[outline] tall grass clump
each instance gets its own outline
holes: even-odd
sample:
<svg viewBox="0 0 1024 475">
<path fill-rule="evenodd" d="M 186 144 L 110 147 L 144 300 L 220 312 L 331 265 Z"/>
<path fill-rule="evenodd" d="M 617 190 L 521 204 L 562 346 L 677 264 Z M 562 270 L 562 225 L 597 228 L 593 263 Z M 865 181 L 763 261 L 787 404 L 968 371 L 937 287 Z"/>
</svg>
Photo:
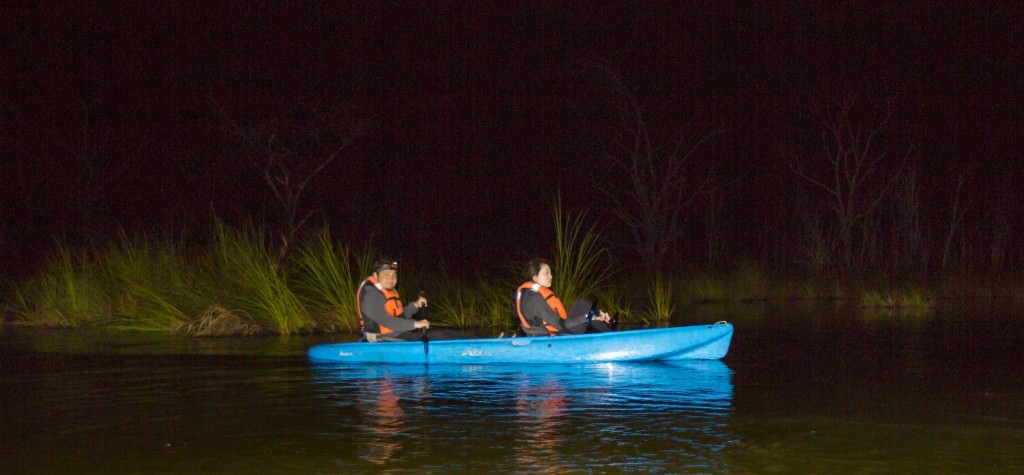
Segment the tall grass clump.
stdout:
<svg viewBox="0 0 1024 475">
<path fill-rule="evenodd" d="M 556 275 L 555 284 L 558 294 L 563 302 L 572 302 L 576 299 L 595 295 L 612 276 L 613 272 L 609 260 L 608 249 L 600 245 L 595 226 L 585 227 L 585 213 L 564 213 L 560 197 L 556 199 L 554 205 L 555 233 L 555 246 L 553 260 Z"/>
<path fill-rule="evenodd" d="M 440 282 L 438 297 L 432 301 L 428 309 L 432 326 L 438 326 L 460 328 L 465 328 L 479 326 L 484 319 L 482 316 L 484 312 L 477 292 L 467 284 L 447 278 Z"/>
<path fill-rule="evenodd" d="M 499 279 L 478 277 L 468 280 L 454 277 L 443 269 L 431 279 L 432 296 L 428 310 L 431 324 L 459 328 L 487 328 L 497 332 L 511 330 L 519 325 L 514 306 L 514 278 L 505 278 Z"/>
<path fill-rule="evenodd" d="M 515 310 L 513 291 L 508 285 L 503 282 L 497 283 L 480 279 L 479 286 L 482 303 L 484 319 L 481 323 L 485 326 L 503 331 L 517 328 L 519 324 L 518 317 Z"/>
<path fill-rule="evenodd" d="M 927 293 L 918 289 L 911 289 L 900 294 L 898 300 L 898 304 L 901 308 L 910 309 L 932 309 L 935 305 L 935 299 Z"/>
<path fill-rule="evenodd" d="M 309 313 L 298 297 L 288 286 L 288 279 L 276 258 L 277 254 L 270 251 L 265 236 L 251 226 L 236 231 L 218 221 L 215 231 L 214 260 L 216 269 L 223 277 L 225 285 L 221 289 L 227 292 L 222 298 L 233 303 L 229 308 L 236 309 L 255 323 L 279 334 L 286 335 L 308 328 L 310 324 Z"/>
<path fill-rule="evenodd" d="M 498 327 L 504 329 L 511 323 L 512 313 L 512 295 L 509 287 L 479 278 L 474 281 L 456 278 L 443 269 L 431 278 L 432 294 L 427 312 L 432 326 L 450 327 L 463 329 L 468 328 Z"/>
<path fill-rule="evenodd" d="M 195 278 L 197 263 L 189 260 L 184 250 L 169 242 L 153 242 L 143 238 L 130 238 L 123 234 L 120 240 L 106 248 L 73 251 L 63 246 L 59 247 L 56 257 L 48 262 L 41 274 L 15 290 L 15 313 L 20 321 L 41 325 L 67 327 L 102 324 L 118 329 L 152 331 L 174 331 L 204 307 L 205 303 L 199 289 L 208 288 L 208 283 Z"/>
<path fill-rule="evenodd" d="M 674 293 L 672 284 L 660 275 L 654 278 L 648 285 L 648 308 L 647 313 L 648 319 L 655 322 L 659 322 L 669 320 L 675 312 Z"/>
<path fill-rule="evenodd" d="M 345 244 L 335 244 L 331 239 L 326 226 L 317 237 L 300 247 L 297 254 L 295 287 L 297 292 L 310 303 L 317 326 L 329 331 L 341 330 L 351 332 L 358 330 L 358 309 L 356 301 L 357 287 L 365 276 L 369 274 L 373 256 L 369 249 L 356 253 Z"/>
<path fill-rule="evenodd" d="M 204 259 L 193 257 L 185 246 L 169 241 L 154 241 L 144 238 L 130 238 L 122 234 L 120 241 L 100 254 L 98 261 L 102 263 L 102 270 L 109 287 L 106 291 L 113 301 L 113 326 L 122 329 L 141 331 L 176 331 L 207 307 L 210 296 L 202 293 L 209 288 L 209 279 L 202 278 L 201 271 L 204 267 Z"/>
<path fill-rule="evenodd" d="M 873 307 L 877 308 L 896 307 L 895 299 L 891 295 L 875 290 L 869 290 L 864 292 L 863 291 L 860 301 L 860 305 L 863 307 Z"/>
<path fill-rule="evenodd" d="M 918 289 L 911 289 L 902 291 L 886 291 L 868 290 L 863 292 L 860 299 L 860 307 L 867 309 L 882 309 L 897 310 L 901 313 L 922 315 L 931 312 L 935 305 L 935 299 Z"/>
<path fill-rule="evenodd" d="M 69 248 L 60 245 L 55 256 L 49 259 L 42 273 L 38 276 L 15 288 L 13 310 L 17 321 L 56 327 L 69 327 L 101 323 L 108 320 L 111 308 L 108 296 L 104 291 L 104 284 L 100 281 L 93 256 L 89 253 L 76 257 Z"/>
</svg>

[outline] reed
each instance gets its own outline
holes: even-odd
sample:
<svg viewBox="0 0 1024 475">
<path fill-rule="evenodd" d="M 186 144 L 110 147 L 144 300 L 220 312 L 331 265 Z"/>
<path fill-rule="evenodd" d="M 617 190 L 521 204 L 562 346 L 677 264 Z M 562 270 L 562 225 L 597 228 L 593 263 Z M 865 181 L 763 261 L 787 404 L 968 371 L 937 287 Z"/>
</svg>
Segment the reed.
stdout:
<svg viewBox="0 0 1024 475">
<path fill-rule="evenodd" d="M 555 268 L 557 293 L 563 302 L 571 302 L 579 298 L 595 295 L 611 279 L 613 272 L 609 260 L 607 248 L 600 245 L 595 225 L 585 226 L 586 213 L 564 213 L 560 197 L 554 201 L 555 245 L 553 263 Z"/>
<path fill-rule="evenodd" d="M 490 329 L 496 333 L 514 330 L 519 325 L 514 304 L 514 291 L 517 280 L 514 269 L 510 268 L 503 271 L 504 277 L 482 276 L 471 279 L 452 276 L 444 267 L 431 278 L 431 292 L 434 297 L 430 300 L 429 317 L 432 325 L 437 325 L 464 329 L 471 328 Z"/>
<path fill-rule="evenodd" d="M 515 309 L 515 305 L 512 287 L 505 282 L 514 282 L 514 279 L 509 279 L 496 281 L 485 279 L 478 279 L 478 285 L 484 319 L 482 325 L 496 330 L 509 331 L 518 328 L 519 322 Z"/>
<path fill-rule="evenodd" d="M 201 275 L 206 266 L 203 258 L 194 256 L 184 245 L 170 241 L 153 241 L 144 237 L 130 238 L 122 233 L 120 241 L 102 252 L 98 258 L 110 287 L 106 291 L 113 301 L 111 326 L 121 329 L 140 331 L 176 331 L 208 305 L 209 296 L 203 293 L 209 289 L 209 279 Z"/>
<path fill-rule="evenodd" d="M 189 248 L 179 243 L 122 235 L 119 241 L 103 250 L 87 249 L 76 253 L 65 247 L 60 247 L 56 258 L 51 260 L 39 276 L 14 290 L 15 314 L 19 321 L 52 326 L 76 326 L 102 323 L 118 329 L 145 331 L 173 331 L 193 334 L 205 332 L 212 317 L 224 322 L 227 315 L 236 320 L 243 333 L 255 333 L 254 327 L 284 335 L 310 328 L 309 312 L 289 286 L 286 272 L 269 249 L 262 234 L 250 227 L 239 231 L 217 222 L 214 245 L 209 248 Z"/>
<path fill-rule="evenodd" d="M 368 249 L 358 253 L 351 250 L 347 245 L 333 243 L 328 230 L 326 226 L 314 239 L 304 244 L 299 248 L 295 263 L 296 269 L 295 289 L 309 305 L 316 325 L 323 330 L 353 332 L 359 329 L 356 296 L 357 288 L 369 271 L 372 264 L 372 252 Z"/>
<path fill-rule="evenodd" d="M 14 302 L 13 309 L 15 320 L 56 327 L 68 327 L 96 324 L 104 321 L 110 314 L 110 305 L 90 254 L 76 256 L 68 247 L 60 246 L 55 256 L 49 259 L 42 273 L 37 277 L 14 289 Z"/>
<path fill-rule="evenodd" d="M 860 306 L 865 307 L 888 308 L 896 306 L 896 300 L 892 295 L 874 290 L 870 290 L 862 293 L 860 301 Z"/>
<path fill-rule="evenodd" d="M 653 322 L 659 322 L 671 319 L 675 311 L 674 294 L 673 285 L 661 276 L 656 276 L 650 283 L 648 287 L 648 309 L 647 311 L 648 319 Z"/>
<path fill-rule="evenodd" d="M 74 252 L 65 247 L 60 247 L 56 258 L 50 261 L 38 278 L 32 280 L 15 291 L 16 310 L 19 320 L 36 324 L 56 326 L 75 326 L 102 324 L 121 329 L 140 330 L 171 330 L 187 320 L 191 310 L 200 308 L 197 290 L 205 286 L 182 276 L 196 267 L 195 263 L 187 262 L 180 250 L 168 243 L 153 243 L 141 238 L 129 238 L 122 234 L 121 239 L 105 249 L 86 249 Z"/>
<path fill-rule="evenodd" d="M 461 329 L 489 327 L 493 325 L 497 311 L 493 306 L 500 303 L 494 298 L 499 292 L 500 285 L 482 280 L 471 281 L 454 277 L 443 267 L 430 278 L 431 296 L 430 305 L 426 311 L 432 326 L 448 327 Z M 510 297 L 506 297 L 504 304 L 508 308 Z"/>
<path fill-rule="evenodd" d="M 480 301 L 476 296 L 476 292 L 464 283 L 453 281 L 448 281 L 442 285 L 443 290 L 429 308 L 431 325 L 435 326 L 450 327 L 462 329 L 480 326 L 483 320 Z"/>
<path fill-rule="evenodd" d="M 935 300 L 925 292 L 919 289 L 911 289 L 907 290 L 884 291 L 870 290 L 864 291 L 861 296 L 860 303 L 862 307 L 895 308 L 925 310 L 932 309 L 935 305 Z"/>
<path fill-rule="evenodd" d="M 926 310 L 934 308 L 935 304 L 935 299 L 923 290 L 917 289 L 912 289 L 899 294 L 897 302 L 898 306 L 905 309 L 919 309 Z"/>
<path fill-rule="evenodd" d="M 131 283 L 128 290 L 135 300 L 134 305 L 118 313 L 112 326 L 120 329 L 138 331 L 178 331 L 190 321 L 193 315 L 190 311 L 185 309 L 182 301 L 174 298 L 176 292 L 169 289 L 159 292 L 147 286 L 136 283 Z"/>
<path fill-rule="evenodd" d="M 251 226 L 236 230 L 218 222 L 215 228 L 214 261 L 216 271 L 223 276 L 225 286 L 220 297 L 231 303 L 228 307 L 275 333 L 286 335 L 308 329 L 310 325 L 309 313 L 298 297 L 288 286 L 288 280 L 274 253 L 268 249 L 266 239 L 262 232 Z"/>
<path fill-rule="evenodd" d="M 123 235 L 110 246 L 76 249 L 60 246 L 38 275 L 13 286 L 4 308 L 16 321 L 56 327 L 104 325 L 127 330 L 177 332 L 196 335 L 279 333 L 284 334 L 317 330 L 355 332 L 357 328 L 356 287 L 369 272 L 374 254 L 369 249 L 357 252 L 346 245 L 332 242 L 328 228 L 299 245 L 291 260 L 281 261 L 261 231 L 252 227 L 232 228 L 217 222 L 211 246 L 192 246 L 173 240 Z M 585 214 L 564 214 L 560 201 L 555 201 L 556 245 L 553 258 L 558 293 L 566 303 L 581 297 L 595 298 L 601 308 L 627 324 L 646 325 L 667 323 L 686 304 L 688 319 L 694 302 L 730 302 L 827 299 L 844 300 L 881 315 L 927 315 L 936 305 L 937 296 L 1004 299 L 1016 308 L 1024 307 L 1024 285 L 1019 278 L 957 275 L 933 281 L 930 288 L 918 282 L 895 283 L 887 276 L 855 281 L 824 274 L 797 277 L 770 276 L 756 264 L 742 265 L 727 271 L 690 270 L 685 278 L 650 277 L 621 286 L 606 286 L 612 275 L 607 250 L 600 245 L 596 229 L 585 225 Z M 467 278 L 442 272 L 429 275 L 432 295 L 428 316 L 432 323 L 441 327 L 511 329 L 517 326 L 512 293 L 517 279 L 491 276 Z M 402 275 L 407 287 L 416 282 L 416 275 Z"/>
</svg>

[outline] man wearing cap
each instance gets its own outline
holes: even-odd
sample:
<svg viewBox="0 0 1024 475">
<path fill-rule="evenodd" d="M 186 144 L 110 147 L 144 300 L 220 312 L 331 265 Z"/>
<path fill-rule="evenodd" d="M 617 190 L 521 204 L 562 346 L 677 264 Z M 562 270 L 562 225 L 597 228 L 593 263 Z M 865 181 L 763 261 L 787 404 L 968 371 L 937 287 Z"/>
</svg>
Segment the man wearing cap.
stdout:
<svg viewBox="0 0 1024 475">
<path fill-rule="evenodd" d="M 410 317 L 428 305 L 427 299 L 423 296 L 403 307 L 396 288 L 398 281 L 398 263 L 390 259 L 379 259 L 374 263 L 372 274 L 363 281 L 358 288 L 356 297 L 361 329 L 364 339 L 371 342 L 386 340 L 412 340 L 420 338 L 414 331 L 418 329 L 428 329 L 430 325 L 428 320 L 415 320 Z"/>
</svg>

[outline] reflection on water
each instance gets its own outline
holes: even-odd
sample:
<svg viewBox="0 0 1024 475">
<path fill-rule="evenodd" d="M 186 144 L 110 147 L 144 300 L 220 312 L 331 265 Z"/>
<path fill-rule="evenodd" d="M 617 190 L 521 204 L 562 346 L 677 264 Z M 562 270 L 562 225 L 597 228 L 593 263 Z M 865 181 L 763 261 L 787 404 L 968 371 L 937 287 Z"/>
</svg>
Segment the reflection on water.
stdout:
<svg viewBox="0 0 1024 475">
<path fill-rule="evenodd" d="M 587 473 L 1024 473 L 1024 380 L 1019 369 L 1024 358 L 1024 320 L 1018 310 L 971 305 L 959 311 L 938 309 L 934 315 L 870 316 L 832 304 L 777 307 L 752 303 L 712 317 L 699 314 L 683 324 L 729 318 L 737 328 L 726 362 L 541 366 L 312 366 L 304 353 L 315 340 L 297 337 L 248 339 L 189 339 L 163 335 L 35 330 L 0 325 L 0 473 L 528 473 L 553 472 Z"/>
<path fill-rule="evenodd" d="M 560 472 L 607 468 L 679 471 L 707 470 L 720 471 L 724 468 L 714 455 L 738 440 L 729 428 L 733 391 L 730 368 L 720 360 L 695 362 L 575 365 L 571 366 L 525 366 L 317 365 L 312 370 L 322 398 L 338 402 L 336 410 L 342 414 L 354 407 L 364 422 L 356 439 L 361 459 L 394 468 L 435 464 L 428 452 L 439 447 L 480 453 L 480 457 L 466 456 L 463 469 Z M 355 404 L 345 404 L 337 395 L 355 392 Z M 341 415 L 337 431 L 351 431 Z"/>
<path fill-rule="evenodd" d="M 559 461 L 558 455 L 563 447 L 567 447 L 569 442 L 560 434 L 559 429 L 567 408 L 567 390 L 557 379 L 545 379 L 540 385 L 531 387 L 528 381 L 521 380 L 517 382 L 518 386 L 515 405 L 517 417 L 523 428 L 521 436 L 516 438 L 515 463 L 520 466 L 545 467 L 552 473 L 563 473 L 566 469 Z"/>
</svg>

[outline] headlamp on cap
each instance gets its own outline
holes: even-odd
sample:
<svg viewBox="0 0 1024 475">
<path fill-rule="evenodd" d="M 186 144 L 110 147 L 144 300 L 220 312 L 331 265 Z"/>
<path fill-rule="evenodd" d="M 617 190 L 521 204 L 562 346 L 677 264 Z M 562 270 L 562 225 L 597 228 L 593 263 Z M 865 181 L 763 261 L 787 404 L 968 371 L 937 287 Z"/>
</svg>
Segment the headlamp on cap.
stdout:
<svg viewBox="0 0 1024 475">
<path fill-rule="evenodd" d="M 398 262 L 390 260 L 383 260 L 377 261 L 374 265 L 374 274 L 385 270 L 398 270 Z"/>
</svg>

